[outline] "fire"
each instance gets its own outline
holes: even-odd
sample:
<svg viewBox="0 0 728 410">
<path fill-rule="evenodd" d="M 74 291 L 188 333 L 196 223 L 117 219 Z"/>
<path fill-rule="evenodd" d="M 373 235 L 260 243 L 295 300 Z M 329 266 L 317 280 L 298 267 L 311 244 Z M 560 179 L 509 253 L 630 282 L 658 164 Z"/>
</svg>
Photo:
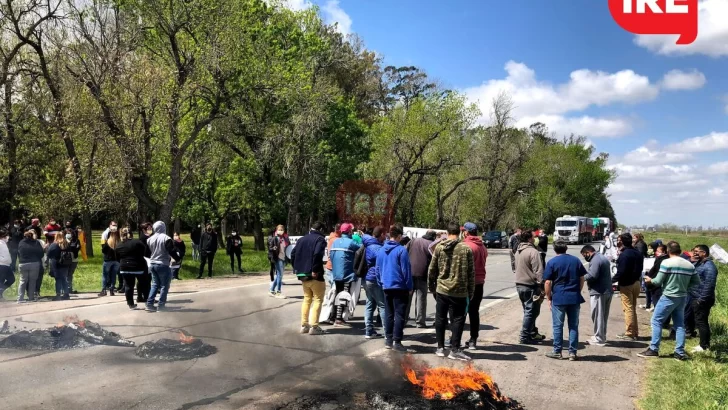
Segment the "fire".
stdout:
<svg viewBox="0 0 728 410">
<path fill-rule="evenodd" d="M 85 325 L 85 321 L 81 320 L 77 315 L 74 315 L 70 316 L 65 316 L 63 320 L 63 322 L 60 322 L 55 326 L 59 328 L 71 324 L 73 324 L 80 328 L 85 328 L 86 324 Z"/>
<path fill-rule="evenodd" d="M 185 332 L 180 332 L 179 334 L 179 338 L 180 342 L 184 344 L 188 344 L 194 342 L 195 338 L 193 336 L 189 336 L 184 333 Z"/>
<path fill-rule="evenodd" d="M 423 364 L 417 367 L 411 358 L 406 358 L 402 363 L 402 367 L 405 376 L 409 382 L 422 389 L 422 396 L 428 399 L 434 399 L 451 400 L 461 393 L 469 391 L 475 391 L 488 390 L 494 398 L 499 401 L 503 400 L 491 377 L 487 374 L 477 370 L 469 363 L 463 370 L 442 367 L 434 368 L 430 368 Z"/>
</svg>

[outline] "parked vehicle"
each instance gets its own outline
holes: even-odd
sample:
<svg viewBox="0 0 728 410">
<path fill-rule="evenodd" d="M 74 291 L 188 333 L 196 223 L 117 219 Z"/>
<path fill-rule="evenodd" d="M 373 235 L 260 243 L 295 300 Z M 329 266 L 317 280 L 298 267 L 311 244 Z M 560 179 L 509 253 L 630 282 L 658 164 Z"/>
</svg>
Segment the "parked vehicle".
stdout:
<svg viewBox="0 0 728 410">
<path fill-rule="evenodd" d="M 489 231 L 483 235 L 482 239 L 484 244 L 488 248 L 504 248 L 508 247 L 508 234 L 504 231 Z"/>
<path fill-rule="evenodd" d="M 565 215 L 565 216 L 556 219 L 556 231 L 554 234 L 554 241 L 561 240 L 571 244 L 578 244 L 589 243 L 592 241 L 593 227 L 592 219 L 580 216 Z"/>
</svg>

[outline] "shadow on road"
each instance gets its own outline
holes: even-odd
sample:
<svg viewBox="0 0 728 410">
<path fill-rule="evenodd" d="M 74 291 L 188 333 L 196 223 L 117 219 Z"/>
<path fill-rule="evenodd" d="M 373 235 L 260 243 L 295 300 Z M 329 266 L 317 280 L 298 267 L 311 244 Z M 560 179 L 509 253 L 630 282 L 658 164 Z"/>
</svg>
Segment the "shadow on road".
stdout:
<svg viewBox="0 0 728 410">
<path fill-rule="evenodd" d="M 579 356 L 578 361 L 593 362 L 603 363 L 616 362 L 628 361 L 630 359 L 614 355 L 589 355 L 587 356 Z"/>
<path fill-rule="evenodd" d="M 512 344 L 495 342 L 492 344 L 488 344 L 481 347 L 480 350 L 495 352 L 507 353 L 526 353 L 538 351 L 538 349 L 534 347 L 526 345 Z"/>
<path fill-rule="evenodd" d="M 185 299 L 181 300 L 169 300 L 165 303 L 170 304 L 189 304 L 194 303 L 193 300 L 189 299 Z"/>
</svg>

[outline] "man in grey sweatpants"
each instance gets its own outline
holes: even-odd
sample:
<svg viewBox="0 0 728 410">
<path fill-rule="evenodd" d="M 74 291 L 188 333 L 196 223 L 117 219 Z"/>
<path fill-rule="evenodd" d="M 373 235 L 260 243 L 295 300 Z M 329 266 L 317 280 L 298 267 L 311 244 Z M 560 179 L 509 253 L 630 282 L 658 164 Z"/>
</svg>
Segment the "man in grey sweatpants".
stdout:
<svg viewBox="0 0 728 410">
<path fill-rule="evenodd" d="M 610 307 L 613 296 L 611 277 L 611 270 L 610 263 L 606 257 L 596 251 L 590 244 L 582 248 L 581 253 L 584 258 L 589 264 L 588 274 L 584 277 L 589 288 L 591 307 L 591 315 L 594 326 L 594 336 L 586 342 L 592 345 L 602 346 L 606 345 L 607 324 L 609 315 Z"/>
</svg>

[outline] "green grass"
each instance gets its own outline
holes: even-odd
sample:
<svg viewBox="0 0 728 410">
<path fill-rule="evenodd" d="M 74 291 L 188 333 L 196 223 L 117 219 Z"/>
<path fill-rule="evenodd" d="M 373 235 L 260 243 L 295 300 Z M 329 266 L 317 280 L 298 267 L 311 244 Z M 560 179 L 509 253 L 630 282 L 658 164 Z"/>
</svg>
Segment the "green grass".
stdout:
<svg viewBox="0 0 728 410">
<path fill-rule="evenodd" d="M 716 292 L 716 304 L 712 309 L 710 318 L 712 333 L 711 348 L 712 352 L 708 354 L 692 355 L 692 361 L 680 362 L 670 359 L 661 359 L 648 362 L 648 370 L 643 380 L 643 394 L 638 403 L 643 410 L 666 409 L 677 410 L 686 409 L 728 409 L 728 334 L 728 266 L 717 263 L 719 271 Z M 685 251 L 698 244 L 712 245 L 716 243 L 728 250 L 728 239 L 724 237 L 709 237 L 679 234 L 651 234 L 645 236 L 648 243 L 659 237 L 665 242 L 669 240 L 677 240 Z M 663 339 L 660 351 L 662 355 L 672 354 L 675 346 L 675 342 Z M 686 348 L 688 352 L 699 343 L 697 339 L 689 339 Z"/>
<path fill-rule="evenodd" d="M 94 235 L 94 256 L 84 263 L 79 257 L 79 264 L 74 276 L 74 288 L 80 292 L 98 292 L 101 288 L 101 282 L 103 259 L 100 242 L 100 233 Z M 270 267 L 266 251 L 253 251 L 253 237 L 244 237 L 243 242 L 244 249 L 242 259 L 243 268 L 247 273 L 262 272 L 268 272 Z M 199 269 L 199 262 L 193 261 L 191 241 L 188 235 L 181 235 L 186 244 L 186 254 L 184 258 L 180 274 L 183 279 L 192 279 L 196 277 Z M 218 249 L 214 262 L 213 271 L 215 276 L 230 275 L 230 260 L 224 249 Z M 42 281 L 41 296 L 55 296 L 55 280 L 49 277 L 47 270 Z M 3 294 L 6 299 L 13 299 L 17 297 L 18 277 L 16 273 L 16 283 Z M 205 275 L 208 273 L 205 268 Z"/>
</svg>

